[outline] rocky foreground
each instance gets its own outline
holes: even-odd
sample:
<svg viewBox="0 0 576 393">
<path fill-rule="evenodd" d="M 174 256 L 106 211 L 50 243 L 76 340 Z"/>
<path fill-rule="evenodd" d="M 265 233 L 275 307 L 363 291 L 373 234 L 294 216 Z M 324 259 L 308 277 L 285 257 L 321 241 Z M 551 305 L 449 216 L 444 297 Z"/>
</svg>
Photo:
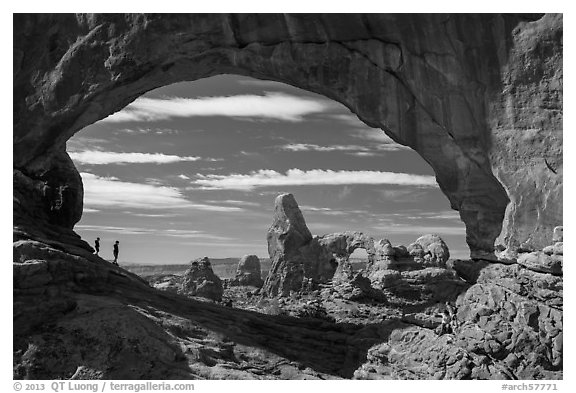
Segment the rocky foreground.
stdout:
<svg viewBox="0 0 576 393">
<path fill-rule="evenodd" d="M 273 267 L 263 282 L 257 256 L 242 257 L 235 278 L 223 281 L 214 274 L 208 257 L 193 260 L 184 276 L 170 275 L 146 281 L 91 254 L 73 255 L 39 242 L 21 240 L 14 243 L 14 378 L 45 379 L 191 379 L 320 379 L 343 378 L 370 379 L 561 379 L 563 362 L 563 258 L 561 231 L 555 231 L 555 244 L 542 250 L 526 250 L 506 263 L 448 259 L 449 251 L 440 238 L 428 234 L 405 248 L 352 232 L 312 237 L 291 194 L 277 197 L 275 217 L 267 238 Z M 457 326 L 452 333 L 439 335 L 440 315 L 446 308 L 445 301 L 454 304 Z M 357 247 L 367 248 L 369 259 L 366 269 L 354 272 L 347 258 Z"/>
</svg>

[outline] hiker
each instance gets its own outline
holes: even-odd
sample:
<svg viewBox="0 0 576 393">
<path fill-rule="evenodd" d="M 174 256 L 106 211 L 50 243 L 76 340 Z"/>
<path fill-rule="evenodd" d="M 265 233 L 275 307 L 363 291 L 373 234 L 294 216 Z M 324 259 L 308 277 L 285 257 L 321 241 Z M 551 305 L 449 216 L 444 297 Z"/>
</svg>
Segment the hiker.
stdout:
<svg viewBox="0 0 576 393">
<path fill-rule="evenodd" d="M 95 241 L 95 247 L 94 247 L 96 251 L 96 255 L 99 255 L 100 243 L 100 239 L 98 236 L 97 239 Z"/>
<path fill-rule="evenodd" d="M 118 244 L 119 246 L 119 241 L 115 241 L 114 246 L 113 244 L 113 248 L 114 262 L 112 262 L 116 265 L 118 265 L 117 260 L 118 259 L 119 249 Z"/>
</svg>

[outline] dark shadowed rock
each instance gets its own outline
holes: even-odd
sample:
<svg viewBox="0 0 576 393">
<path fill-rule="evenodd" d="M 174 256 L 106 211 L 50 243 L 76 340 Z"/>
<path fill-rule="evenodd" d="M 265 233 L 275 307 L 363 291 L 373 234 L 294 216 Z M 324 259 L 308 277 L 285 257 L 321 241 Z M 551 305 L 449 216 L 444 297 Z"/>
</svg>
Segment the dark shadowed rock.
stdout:
<svg viewBox="0 0 576 393">
<path fill-rule="evenodd" d="M 184 279 L 182 285 L 181 292 L 189 295 L 202 297 L 217 301 L 221 300 L 223 292 L 222 282 L 219 277 L 216 276 L 212 269 L 210 261 L 208 257 L 204 257 L 192 261 L 190 267 L 184 275 Z"/>
</svg>

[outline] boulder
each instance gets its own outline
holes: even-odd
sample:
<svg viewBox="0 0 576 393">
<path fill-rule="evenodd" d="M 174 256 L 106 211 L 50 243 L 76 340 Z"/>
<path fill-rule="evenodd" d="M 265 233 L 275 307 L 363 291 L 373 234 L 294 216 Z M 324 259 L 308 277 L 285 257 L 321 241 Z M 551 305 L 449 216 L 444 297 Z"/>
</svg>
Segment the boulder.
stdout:
<svg viewBox="0 0 576 393">
<path fill-rule="evenodd" d="M 420 245 L 424 253 L 423 257 L 425 266 L 431 266 L 446 267 L 446 261 L 449 259 L 450 255 L 448 248 L 444 241 L 437 235 L 430 234 L 419 237 L 414 244 Z M 418 251 L 418 256 L 422 255 L 422 253 Z"/>
<path fill-rule="evenodd" d="M 209 257 L 202 257 L 191 262 L 189 269 L 185 272 L 181 290 L 182 293 L 192 296 L 197 296 L 207 298 L 215 301 L 219 301 L 222 299 L 223 291 L 222 281 L 213 271 Z"/>
<path fill-rule="evenodd" d="M 519 255 L 518 260 L 518 264 L 523 266 L 528 269 L 538 272 L 547 273 L 558 275 L 562 275 L 563 256 L 555 254 L 549 255 L 542 251 L 536 251 L 538 252 L 524 253 Z"/>
<path fill-rule="evenodd" d="M 261 267 L 259 258 L 255 255 L 245 255 L 239 261 L 235 277 L 230 283 L 231 286 L 254 286 L 260 288 L 264 282 L 261 277 Z"/>
</svg>

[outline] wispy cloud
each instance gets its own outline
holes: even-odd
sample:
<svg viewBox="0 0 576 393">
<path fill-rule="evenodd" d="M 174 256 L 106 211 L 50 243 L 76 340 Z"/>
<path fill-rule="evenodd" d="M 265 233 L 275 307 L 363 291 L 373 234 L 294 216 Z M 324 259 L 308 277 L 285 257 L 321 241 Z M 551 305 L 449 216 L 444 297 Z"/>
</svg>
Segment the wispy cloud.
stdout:
<svg viewBox="0 0 576 393">
<path fill-rule="evenodd" d="M 232 240 L 232 238 L 206 233 L 201 231 L 191 230 L 169 229 L 158 229 L 131 227 L 101 226 L 97 225 L 78 225 L 74 228 L 81 230 L 94 232 L 111 233 L 126 235 L 149 235 L 170 237 L 191 238 L 196 238 L 214 240 Z"/>
<path fill-rule="evenodd" d="M 298 169 L 290 169 L 284 174 L 271 170 L 258 170 L 246 175 L 241 174 L 219 175 L 212 174 L 204 175 L 199 175 L 199 179 L 191 182 L 200 186 L 204 189 L 226 189 L 249 190 L 259 187 L 309 185 L 341 185 L 364 184 L 389 184 L 428 187 L 438 187 L 434 177 L 401 173 L 374 171 L 339 171 L 316 169 L 305 171 Z"/>
<path fill-rule="evenodd" d="M 255 118 L 271 120 L 278 120 L 295 122 L 303 120 L 304 116 L 315 113 L 320 113 L 332 108 L 335 104 L 326 99 L 316 99 L 308 97 L 297 96 L 276 92 L 268 92 L 263 95 L 241 95 L 217 97 L 183 98 L 139 98 L 122 110 L 101 121 L 108 122 L 131 122 L 135 121 L 146 122 L 165 120 L 177 117 L 222 116 L 241 118 Z"/>
<path fill-rule="evenodd" d="M 381 152 L 388 151 L 394 151 L 406 149 L 404 146 L 392 142 L 380 143 L 376 144 L 372 143 L 370 146 L 352 145 L 329 145 L 323 146 L 315 144 L 293 143 L 280 146 L 278 148 L 282 150 L 298 152 L 306 151 L 325 152 L 343 152 L 347 154 L 361 157 L 376 156 Z"/>
<path fill-rule="evenodd" d="M 260 203 L 247 201 L 237 200 L 220 200 L 222 201 L 214 200 L 210 200 L 205 202 L 208 202 L 206 203 L 224 204 L 228 204 L 247 207 L 247 206 L 254 207 L 261 207 Z"/>
<path fill-rule="evenodd" d="M 305 205 L 300 205 L 300 209 L 305 213 L 319 213 L 323 215 L 334 216 L 341 216 L 352 215 L 356 216 L 361 215 L 371 215 L 373 214 L 365 210 L 343 210 L 337 209 L 339 210 L 323 207 L 317 207 Z"/>
<path fill-rule="evenodd" d="M 185 180 L 189 180 L 191 179 L 187 176 L 183 174 L 181 174 L 177 176 L 179 178 Z"/>
<path fill-rule="evenodd" d="M 77 133 L 73 138 L 69 139 L 66 143 L 66 148 L 68 152 L 75 152 L 80 151 L 87 150 L 96 146 L 108 145 L 112 142 L 106 139 L 83 136 Z"/>
<path fill-rule="evenodd" d="M 123 134 L 121 133 L 130 134 L 145 134 L 168 135 L 176 135 L 182 132 L 181 130 L 170 128 L 165 128 L 143 127 L 137 127 L 133 128 L 126 128 L 120 129 L 115 132 L 117 134 Z M 203 130 L 188 130 L 185 132 L 203 132 Z"/>
<path fill-rule="evenodd" d="M 375 143 L 374 147 L 378 150 L 382 151 L 399 150 L 410 150 L 411 148 L 397 143 L 387 135 L 381 129 L 363 128 L 351 129 L 351 136 L 366 141 L 370 142 Z"/>
<path fill-rule="evenodd" d="M 220 206 L 193 203 L 187 200 L 178 189 L 170 187 L 152 185 L 120 181 L 114 178 L 100 177 L 90 173 L 83 172 L 81 174 L 84 186 L 84 204 L 89 208 L 99 207 L 120 208 L 157 209 L 180 208 L 187 208 L 199 210 L 225 212 L 237 212 L 244 210 L 238 207 Z"/>
<path fill-rule="evenodd" d="M 186 156 L 166 155 L 162 153 L 131 153 L 96 151 L 84 151 L 80 152 L 73 152 L 69 153 L 70 157 L 77 163 L 93 165 L 122 164 L 144 163 L 165 164 L 177 162 L 193 161 L 197 161 L 201 159 L 201 157 L 193 156 Z"/>
<path fill-rule="evenodd" d="M 252 86 L 263 87 L 269 89 L 275 88 L 278 89 L 295 89 L 291 86 L 289 86 L 281 82 L 274 81 L 268 80 L 264 80 L 252 79 L 254 80 L 247 79 L 243 79 L 236 82 L 240 85 Z"/>
<path fill-rule="evenodd" d="M 368 151 L 372 150 L 368 147 L 356 145 L 333 145 L 323 146 L 315 144 L 293 143 L 288 144 L 277 147 L 282 150 L 299 152 L 302 151 L 315 151 L 322 152 L 345 151 Z"/>
<path fill-rule="evenodd" d="M 413 234 L 417 237 L 426 234 L 436 234 L 441 237 L 444 235 L 465 235 L 465 229 L 463 225 L 459 226 L 422 226 L 414 225 L 392 224 L 390 225 L 386 225 L 373 227 L 372 229 L 379 232 L 391 234 Z"/>
<path fill-rule="evenodd" d="M 423 212 L 406 216 L 407 219 L 418 220 L 428 219 L 445 220 L 450 220 L 461 221 L 461 219 L 458 211 L 452 210 L 446 210 L 448 211 L 430 212 Z"/>
<path fill-rule="evenodd" d="M 179 215 L 175 214 L 168 213 L 162 214 L 156 214 L 136 213 L 132 213 L 128 212 L 130 213 L 125 213 L 133 216 L 151 218 L 161 218 L 176 217 Z"/>
</svg>

